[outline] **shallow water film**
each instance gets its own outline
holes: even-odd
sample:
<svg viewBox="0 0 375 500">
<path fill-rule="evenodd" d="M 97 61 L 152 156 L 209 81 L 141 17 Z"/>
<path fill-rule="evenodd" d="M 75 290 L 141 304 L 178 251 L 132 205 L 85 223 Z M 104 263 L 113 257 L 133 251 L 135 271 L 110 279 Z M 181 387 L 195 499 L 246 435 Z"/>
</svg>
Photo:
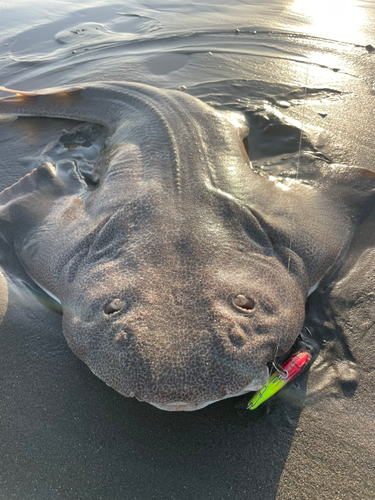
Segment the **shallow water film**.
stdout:
<svg viewBox="0 0 375 500">
<path fill-rule="evenodd" d="M 308 297 L 305 322 L 319 351 L 311 369 L 253 412 L 245 411 L 250 395 L 224 400 L 196 412 L 165 412 L 132 398 L 125 398 L 100 380 L 71 352 L 62 333 L 61 305 L 49 298 L 28 276 L 1 236 L 0 257 L 0 339 L 1 373 L 0 422 L 0 498 L 11 499 L 216 499 L 362 499 L 375 497 L 375 400 L 372 383 L 375 366 L 375 212 L 372 204 L 358 226 L 343 265 Z M 220 111 L 243 112 L 251 130 L 244 143 L 254 170 L 282 184 L 292 179 L 313 187 L 319 182 L 317 172 L 322 165 L 341 164 L 374 170 L 375 52 L 375 7 L 372 1 L 276 1 L 138 2 L 115 3 L 100 1 L 80 5 L 64 0 L 34 4 L 19 0 L 0 4 L 0 86 L 27 91 L 66 85 L 111 81 L 137 82 L 190 94 Z M 107 129 L 92 123 L 61 119 L 0 116 L 0 192 L 48 160 L 62 172 L 74 167 L 93 190 L 97 184 L 95 165 L 106 144 Z M 294 205 L 288 225 L 293 223 Z"/>
</svg>

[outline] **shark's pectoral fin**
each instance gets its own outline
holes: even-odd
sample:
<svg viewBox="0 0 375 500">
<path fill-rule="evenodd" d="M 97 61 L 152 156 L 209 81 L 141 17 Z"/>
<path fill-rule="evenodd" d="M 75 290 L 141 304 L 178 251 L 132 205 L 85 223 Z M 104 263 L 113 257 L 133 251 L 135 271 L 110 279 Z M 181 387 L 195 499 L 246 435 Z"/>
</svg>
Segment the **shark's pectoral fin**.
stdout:
<svg viewBox="0 0 375 500">
<path fill-rule="evenodd" d="M 316 183 L 318 195 L 312 196 L 313 200 L 321 200 L 322 206 L 322 216 L 327 221 L 325 225 L 327 234 L 328 230 L 339 239 L 339 233 L 347 234 L 351 237 L 356 227 L 364 221 L 375 206 L 375 172 L 361 167 L 350 166 L 335 164 L 331 164 L 324 167 L 320 168 L 319 177 Z"/>
<path fill-rule="evenodd" d="M 47 186 L 55 182 L 56 175 L 56 171 L 52 164 L 46 162 L 42 165 L 18 180 L 15 184 L 3 190 L 0 194 L 0 206 L 6 205 L 9 203 L 13 203 L 17 200 L 37 191 L 43 186 Z"/>
<path fill-rule="evenodd" d="M 56 168 L 50 163 L 46 162 L 0 193 L 0 236 L 10 247 L 16 248 L 41 226 L 46 218 L 51 212 L 58 201 L 65 197 L 75 198 L 86 186 L 76 170 L 73 163 L 65 161 L 58 163 Z"/>
<path fill-rule="evenodd" d="M 78 196 L 86 187 L 73 162 L 64 160 L 57 163 L 55 168 L 51 163 L 46 162 L 20 179 L 14 184 L 0 193 L 0 266 L 6 274 L 11 270 L 9 276 L 11 280 L 19 280 L 28 288 L 35 290 L 30 280 L 31 287 L 28 284 L 30 276 L 38 285 L 36 294 L 45 297 L 41 291 L 38 279 L 47 267 L 47 259 L 51 260 L 57 248 L 52 247 L 44 248 L 45 243 L 42 237 L 54 222 L 56 231 L 62 229 L 56 221 L 56 214 L 70 206 L 83 205 Z M 0 275 L 0 323 L 7 296 Z M 39 275 L 33 272 L 35 266 L 39 271 Z"/>
<path fill-rule="evenodd" d="M 316 237 L 315 242 L 321 242 L 321 247 L 326 249 L 325 257 L 322 261 L 319 272 L 316 274 L 315 283 L 311 283 L 312 287 L 310 291 L 314 290 L 317 286 L 325 281 L 343 261 L 357 227 L 363 223 L 375 207 L 375 172 L 364 168 L 333 164 L 320 169 L 320 177 L 317 190 L 319 194 L 311 197 L 315 204 L 316 209 L 311 211 L 310 217 L 315 218 L 311 227 L 316 228 Z M 307 217 L 305 228 L 309 228 L 309 221 Z M 317 207 L 318 203 L 322 206 Z"/>
<path fill-rule="evenodd" d="M 0 192 L 0 207 L 10 204 L 16 203 L 29 196 L 42 195 L 55 198 L 66 195 L 72 195 L 77 193 L 86 187 L 86 185 L 75 169 L 73 162 L 70 161 L 58 162 L 56 169 L 51 163 L 46 162 L 17 181 L 16 183 Z"/>
<path fill-rule="evenodd" d="M 364 168 L 325 164 L 316 165 L 310 176 L 298 182 L 289 179 L 284 182 L 275 182 L 270 178 L 260 175 L 252 176 L 252 184 L 249 189 L 250 193 L 248 205 L 259 221 L 263 229 L 274 244 L 275 252 L 291 273 L 298 268 L 298 261 L 303 267 L 303 271 L 295 274 L 305 276 L 304 281 L 307 292 L 313 290 L 329 276 L 342 262 L 347 251 L 355 230 L 367 217 L 375 205 L 375 173 Z"/>
</svg>

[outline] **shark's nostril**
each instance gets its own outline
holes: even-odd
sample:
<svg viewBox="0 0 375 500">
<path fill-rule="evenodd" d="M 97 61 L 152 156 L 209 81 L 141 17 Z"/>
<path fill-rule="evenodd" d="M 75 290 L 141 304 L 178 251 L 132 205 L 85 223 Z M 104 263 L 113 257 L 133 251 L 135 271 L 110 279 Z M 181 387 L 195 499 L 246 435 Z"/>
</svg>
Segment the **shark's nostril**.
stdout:
<svg viewBox="0 0 375 500">
<path fill-rule="evenodd" d="M 248 311 L 254 309 L 255 305 L 255 304 L 254 300 L 244 295 L 237 295 L 233 300 L 233 305 L 234 303 L 235 307 L 243 311 Z"/>
<path fill-rule="evenodd" d="M 120 310 L 124 307 L 125 303 L 125 302 L 119 299 L 113 299 L 110 303 L 105 306 L 104 311 L 106 315 L 112 314 Z"/>
</svg>

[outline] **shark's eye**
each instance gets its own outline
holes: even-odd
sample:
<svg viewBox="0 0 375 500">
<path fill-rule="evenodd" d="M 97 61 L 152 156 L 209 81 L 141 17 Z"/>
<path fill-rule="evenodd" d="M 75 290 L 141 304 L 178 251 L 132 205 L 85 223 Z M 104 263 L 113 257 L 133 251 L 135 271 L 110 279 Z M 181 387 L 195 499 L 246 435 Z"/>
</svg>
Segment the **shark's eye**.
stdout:
<svg viewBox="0 0 375 500">
<path fill-rule="evenodd" d="M 119 299 L 113 299 L 110 303 L 105 306 L 104 312 L 108 315 L 120 310 L 124 307 L 125 303 L 125 302 Z"/>
<path fill-rule="evenodd" d="M 254 309 L 255 305 L 255 304 L 254 300 L 244 295 L 237 295 L 233 300 L 233 305 L 234 303 L 235 307 L 243 311 L 248 311 Z"/>
</svg>

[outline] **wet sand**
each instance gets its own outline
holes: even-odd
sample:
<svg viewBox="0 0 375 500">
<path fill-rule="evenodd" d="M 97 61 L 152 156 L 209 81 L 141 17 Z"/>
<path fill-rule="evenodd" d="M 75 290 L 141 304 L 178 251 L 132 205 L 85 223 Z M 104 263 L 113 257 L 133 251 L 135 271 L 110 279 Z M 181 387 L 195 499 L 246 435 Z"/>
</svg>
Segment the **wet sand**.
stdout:
<svg viewBox="0 0 375 500">
<path fill-rule="evenodd" d="M 8 284 L 8 303 L 4 316 L 4 287 L 1 281 L 0 370 L 0 499 L 207 499 L 375 499 L 375 400 L 373 384 L 375 349 L 375 209 L 357 231 L 344 266 L 309 298 L 305 323 L 321 349 L 312 369 L 254 412 L 245 412 L 248 396 L 226 400 L 194 413 L 167 413 L 140 402 L 122 397 L 94 376 L 69 350 L 61 331 L 61 316 L 46 307 L 45 299 L 2 246 L 0 259 Z M 127 13 L 149 16 L 145 18 L 112 14 L 120 10 L 96 5 L 79 15 L 57 12 L 51 21 L 39 13 L 46 28 L 39 29 L 37 13 L 30 13 L 30 27 L 20 26 L 20 17 L 13 21 L 15 33 L 1 37 L 1 85 L 30 89 L 86 80 L 129 79 L 171 88 L 187 85 L 187 91 L 214 105 L 242 110 L 253 122 L 256 111 L 266 112 L 273 124 L 287 124 L 274 141 L 260 132 L 250 151 L 254 164 L 280 175 L 280 156 L 287 158 L 282 169 L 293 169 L 296 151 L 296 126 L 303 118 L 306 137 L 304 148 L 329 157 L 332 161 L 374 169 L 372 119 L 375 100 L 372 84 L 374 57 L 364 46 L 375 43 L 372 27 L 348 35 L 337 33 L 330 39 L 323 26 L 313 39 L 287 33 L 313 31 L 301 14 L 288 14 L 285 1 L 268 6 L 254 6 L 254 17 L 246 20 L 243 5 L 217 8 L 195 6 L 194 17 L 187 7 L 159 5 L 146 12 L 136 2 L 129 5 Z M 58 141 L 77 125 L 63 120 L 23 119 L 9 123 L 0 122 L 1 170 L 0 189 L 6 188 L 46 158 L 54 161 L 65 158 Z M 175 35 L 187 21 L 201 30 L 198 34 Z M 74 145 L 83 167 L 92 160 L 80 145 Z M 373 19 L 371 7 L 355 11 Z M 166 60 L 167 49 L 177 56 Z M 307 78 L 309 93 L 302 92 Z M 233 33 L 238 25 L 243 33 Z M 277 34 L 268 31 L 273 24 Z"/>
</svg>

